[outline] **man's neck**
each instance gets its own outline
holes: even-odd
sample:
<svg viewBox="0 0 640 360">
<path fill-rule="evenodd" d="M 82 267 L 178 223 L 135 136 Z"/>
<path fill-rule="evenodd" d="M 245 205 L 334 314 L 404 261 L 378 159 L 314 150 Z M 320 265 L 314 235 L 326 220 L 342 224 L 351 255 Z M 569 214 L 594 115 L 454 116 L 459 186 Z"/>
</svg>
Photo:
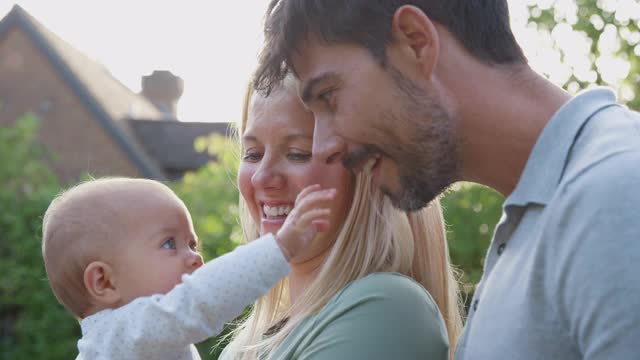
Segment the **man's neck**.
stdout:
<svg viewBox="0 0 640 360">
<path fill-rule="evenodd" d="M 475 73 L 473 84 L 457 84 L 464 87 L 465 96 L 459 97 L 457 115 L 461 139 L 462 179 L 483 184 L 495 189 L 506 197 L 515 189 L 531 152 L 538 138 L 549 121 L 562 105 L 571 98 L 568 94 L 526 66 L 522 66 L 518 69 L 486 68 Z"/>
</svg>

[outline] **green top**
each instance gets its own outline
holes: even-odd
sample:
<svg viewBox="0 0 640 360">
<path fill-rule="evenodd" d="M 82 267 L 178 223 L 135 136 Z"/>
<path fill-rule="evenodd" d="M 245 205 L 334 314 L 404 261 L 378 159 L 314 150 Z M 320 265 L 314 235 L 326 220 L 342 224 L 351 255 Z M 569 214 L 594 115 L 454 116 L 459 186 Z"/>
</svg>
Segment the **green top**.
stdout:
<svg viewBox="0 0 640 360">
<path fill-rule="evenodd" d="M 325 360 L 371 360 L 424 359 L 447 360 L 449 348 L 446 328 L 442 317 L 433 299 L 425 289 L 412 279 L 397 273 L 374 273 L 351 283 L 334 296 L 320 312 L 305 319 L 296 327 L 274 354 L 274 359 Z"/>
</svg>

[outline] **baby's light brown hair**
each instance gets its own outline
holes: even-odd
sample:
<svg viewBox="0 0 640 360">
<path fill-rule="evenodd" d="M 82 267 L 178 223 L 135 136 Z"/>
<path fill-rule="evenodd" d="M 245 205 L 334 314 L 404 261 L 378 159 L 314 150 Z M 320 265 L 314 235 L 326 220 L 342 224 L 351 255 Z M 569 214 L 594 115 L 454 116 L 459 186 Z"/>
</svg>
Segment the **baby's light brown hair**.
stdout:
<svg viewBox="0 0 640 360">
<path fill-rule="evenodd" d="M 149 187 L 173 193 L 166 185 L 152 180 L 124 178 L 102 178 L 84 182 L 61 193 L 51 202 L 44 215 L 43 224 L 42 250 L 45 267 L 51 288 L 57 299 L 71 314 L 80 319 L 84 318 L 92 306 L 89 295 L 84 283 L 84 271 L 92 261 L 110 261 L 119 251 L 127 224 L 132 220 L 120 212 L 128 201 L 122 190 L 126 188 Z"/>
</svg>

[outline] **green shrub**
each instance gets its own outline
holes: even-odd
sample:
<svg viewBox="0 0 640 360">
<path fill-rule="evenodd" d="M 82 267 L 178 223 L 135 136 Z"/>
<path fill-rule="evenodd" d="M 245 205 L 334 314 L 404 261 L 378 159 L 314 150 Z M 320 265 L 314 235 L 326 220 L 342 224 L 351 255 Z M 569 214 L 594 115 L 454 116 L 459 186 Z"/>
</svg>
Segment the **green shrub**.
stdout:
<svg viewBox="0 0 640 360">
<path fill-rule="evenodd" d="M 42 216 L 49 202 L 59 189 L 59 185 L 55 177 L 43 161 L 44 150 L 38 145 L 37 136 L 38 121 L 33 115 L 27 115 L 16 122 L 14 127 L 0 127 L 0 219 L 0 271 L 3 275 L 0 279 L 0 353 L 4 359 L 20 360 L 43 359 L 69 359 L 75 356 L 75 342 L 79 334 L 79 325 L 57 302 L 48 286 L 41 256 L 41 226 Z"/>
<path fill-rule="evenodd" d="M 197 142 L 199 150 L 206 151 L 216 155 L 217 161 L 211 162 L 194 172 L 187 173 L 181 180 L 169 185 L 186 204 L 192 216 L 195 229 L 201 241 L 203 254 L 205 261 L 214 258 L 230 251 L 240 242 L 240 230 L 238 220 L 238 205 L 239 193 L 236 183 L 236 172 L 238 161 L 234 153 L 235 146 L 231 140 L 219 135 L 206 139 L 202 139 Z"/>
<path fill-rule="evenodd" d="M 467 309 L 475 286 L 479 281 L 482 275 L 486 251 L 493 235 L 495 226 L 501 215 L 504 198 L 494 190 L 477 184 L 467 183 L 458 183 L 441 199 L 445 220 L 447 225 L 449 246 L 452 263 L 462 271 L 462 289 L 465 294 L 466 305 Z"/>
</svg>

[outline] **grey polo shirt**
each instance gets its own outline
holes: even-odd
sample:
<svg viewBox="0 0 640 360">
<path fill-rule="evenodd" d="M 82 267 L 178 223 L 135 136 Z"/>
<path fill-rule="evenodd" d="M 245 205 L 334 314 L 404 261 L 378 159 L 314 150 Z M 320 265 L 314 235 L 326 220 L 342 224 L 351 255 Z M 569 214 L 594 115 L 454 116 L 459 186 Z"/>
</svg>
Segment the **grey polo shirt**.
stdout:
<svg viewBox="0 0 640 360">
<path fill-rule="evenodd" d="M 503 215 L 497 227 L 486 258 L 484 275 L 475 293 L 464 331 L 456 351 L 456 360 L 483 359 L 545 359 L 640 359 L 640 116 L 617 104 L 614 93 L 606 89 L 600 88 L 583 92 L 564 105 L 548 123 L 536 143 L 515 190 L 505 201 Z"/>
</svg>

